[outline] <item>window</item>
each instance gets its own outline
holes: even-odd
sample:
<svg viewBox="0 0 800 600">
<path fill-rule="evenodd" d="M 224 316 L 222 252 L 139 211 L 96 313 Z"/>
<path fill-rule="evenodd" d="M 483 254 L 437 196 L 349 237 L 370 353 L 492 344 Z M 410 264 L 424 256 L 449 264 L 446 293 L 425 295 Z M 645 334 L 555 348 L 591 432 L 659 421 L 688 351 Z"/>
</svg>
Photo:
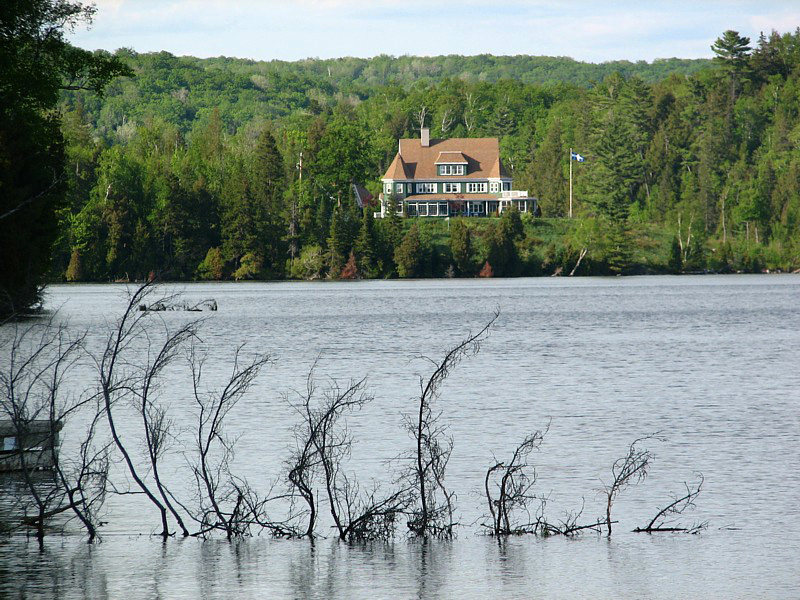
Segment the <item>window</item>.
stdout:
<svg viewBox="0 0 800 600">
<path fill-rule="evenodd" d="M 402 183 L 398 183 L 395 187 L 397 195 L 398 194 L 402 194 L 403 192 L 403 187 L 404 187 Z"/>
<path fill-rule="evenodd" d="M 511 182 L 503 182 L 503 190 L 506 191 L 510 191 L 511 189 Z"/>
<path fill-rule="evenodd" d="M 428 216 L 428 207 L 427 203 L 419 203 L 418 208 L 418 215 L 421 216 Z"/>
<path fill-rule="evenodd" d="M 490 185 L 490 192 L 495 193 L 499 192 L 499 188 L 500 186 L 499 182 L 491 182 Z"/>
<path fill-rule="evenodd" d="M 416 189 L 417 193 L 436 193 L 436 183 L 416 183 Z"/>
<path fill-rule="evenodd" d="M 408 183 L 406 187 L 407 191 L 407 194 L 411 194 L 412 192 L 412 184 Z"/>
<path fill-rule="evenodd" d="M 467 193 L 477 193 L 486 192 L 487 188 L 487 182 L 468 182 L 467 185 Z"/>
<path fill-rule="evenodd" d="M 384 190 L 386 194 L 391 194 L 392 190 L 392 186 L 390 183 L 386 183 L 384 187 Z"/>
<path fill-rule="evenodd" d="M 461 189 L 461 183 L 453 183 L 447 182 L 442 185 L 444 185 L 444 193 L 460 193 Z"/>
<path fill-rule="evenodd" d="M 438 165 L 438 169 L 439 175 L 464 175 L 465 173 L 466 165 L 462 164 L 446 164 L 442 165 Z"/>
<path fill-rule="evenodd" d="M 16 441 L 16 437 L 4 437 L 3 442 L 3 451 L 10 452 L 16 450 L 17 446 Z"/>
<path fill-rule="evenodd" d="M 412 217 L 417 215 L 417 204 L 413 203 L 409 203 L 406 207 L 407 216 Z"/>
<path fill-rule="evenodd" d="M 447 216 L 448 214 L 448 204 L 445 202 L 441 202 L 443 203 L 439 203 L 439 215 L 442 216 Z"/>
</svg>

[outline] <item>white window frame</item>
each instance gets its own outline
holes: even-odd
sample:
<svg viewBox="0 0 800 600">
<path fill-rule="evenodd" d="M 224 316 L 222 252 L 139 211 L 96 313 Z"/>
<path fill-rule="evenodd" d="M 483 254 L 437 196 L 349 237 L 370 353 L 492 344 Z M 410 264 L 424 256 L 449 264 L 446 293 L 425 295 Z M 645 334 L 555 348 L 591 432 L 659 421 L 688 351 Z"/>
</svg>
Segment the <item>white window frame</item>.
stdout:
<svg viewBox="0 0 800 600">
<path fill-rule="evenodd" d="M 503 182 L 502 187 L 503 191 L 510 191 L 511 189 L 511 182 Z"/>
<path fill-rule="evenodd" d="M 420 202 L 417 206 L 417 216 L 428 216 L 428 204 L 424 202 Z"/>
<path fill-rule="evenodd" d="M 461 193 L 461 183 L 455 182 L 445 182 L 443 188 L 444 186 L 444 193 Z"/>
<path fill-rule="evenodd" d="M 440 175 L 464 175 L 466 165 L 462 164 L 441 164 Z"/>
<path fill-rule="evenodd" d="M 498 182 L 490 182 L 490 192 L 493 193 L 498 193 L 500 190 L 500 183 Z"/>
<path fill-rule="evenodd" d="M 402 194 L 403 192 L 403 184 L 401 183 L 397 183 L 395 186 L 396 193 L 398 194 Z"/>
<path fill-rule="evenodd" d="M 416 183 L 416 193 L 421 194 L 429 194 L 436 193 L 436 183 Z"/>
<path fill-rule="evenodd" d="M 384 192 L 387 194 L 391 194 L 392 192 L 392 185 L 391 183 L 388 183 L 384 184 Z"/>
<path fill-rule="evenodd" d="M 487 189 L 487 182 L 467 182 L 467 193 L 485 193 Z"/>
</svg>

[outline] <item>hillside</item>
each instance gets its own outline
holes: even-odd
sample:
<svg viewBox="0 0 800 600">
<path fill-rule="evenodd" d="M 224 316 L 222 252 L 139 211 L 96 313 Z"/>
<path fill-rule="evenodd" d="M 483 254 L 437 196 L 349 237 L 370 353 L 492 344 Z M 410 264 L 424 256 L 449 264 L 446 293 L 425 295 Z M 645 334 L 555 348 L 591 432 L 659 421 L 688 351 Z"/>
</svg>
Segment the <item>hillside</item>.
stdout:
<svg viewBox="0 0 800 600">
<path fill-rule="evenodd" d="M 67 144 L 67 204 L 61 212 L 62 235 L 55 250 L 53 277 L 79 281 L 142 278 L 151 273 L 174 279 L 257 278 L 474 274 L 489 261 L 494 275 L 569 272 L 581 261 L 577 274 L 720 270 L 798 269 L 800 262 L 800 32 L 763 36 L 754 43 L 728 30 L 715 43 L 715 60 L 588 64 L 564 58 L 520 57 L 416 57 L 258 62 L 224 58 L 206 59 L 119 51 L 118 56 L 132 67 L 135 76 L 116 80 L 102 97 L 86 92 L 63 93 L 63 130 Z M 441 227 L 363 219 L 349 201 L 350 183 L 361 182 L 377 194 L 380 176 L 396 152 L 398 138 L 416 137 L 422 124 L 436 137 L 498 137 L 504 163 L 517 187 L 538 196 L 544 217 L 556 219 L 544 239 L 530 221 L 523 226 L 496 219 L 458 229 L 459 241 L 444 238 Z M 588 160 L 574 169 L 576 220 L 563 220 L 568 202 L 568 148 L 577 148 Z"/>
</svg>

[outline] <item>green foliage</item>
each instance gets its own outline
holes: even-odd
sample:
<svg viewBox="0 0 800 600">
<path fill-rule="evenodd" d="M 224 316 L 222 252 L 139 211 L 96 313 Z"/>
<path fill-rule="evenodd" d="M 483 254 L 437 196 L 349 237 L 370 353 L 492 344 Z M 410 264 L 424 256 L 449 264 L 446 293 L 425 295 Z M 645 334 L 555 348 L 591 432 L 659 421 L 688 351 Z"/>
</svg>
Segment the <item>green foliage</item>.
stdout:
<svg viewBox="0 0 800 600">
<path fill-rule="evenodd" d="M 449 248 L 458 273 L 463 276 L 469 276 L 474 273 L 474 252 L 471 231 L 465 220 L 461 218 L 451 220 L 450 231 L 450 237 Z"/>
<path fill-rule="evenodd" d="M 371 278 L 377 276 L 379 271 L 377 259 L 378 255 L 378 240 L 374 225 L 374 218 L 371 210 L 367 206 L 363 211 L 361 225 L 358 236 L 355 242 L 354 247 L 355 258 L 357 263 L 360 274 L 364 277 Z"/>
<path fill-rule="evenodd" d="M 2 180 L 27 180 L 34 195 L 44 192 L 48 214 L 28 213 L 0 242 L 26 250 L 5 252 L 0 269 L 46 269 L 49 248 L 55 239 L 54 276 L 93 280 L 143 278 L 154 272 L 173 280 L 201 276 L 196 266 L 207 261 L 209 248 L 217 249 L 218 266 L 201 272 L 206 276 L 317 278 L 327 272 L 338 277 L 352 253 L 361 277 L 441 276 L 452 263 L 460 275 L 471 275 L 488 260 L 495 275 L 638 273 L 678 270 L 671 239 L 690 222 L 693 229 L 680 257 L 682 270 L 790 269 L 800 267 L 800 162 L 795 151 L 800 137 L 800 32 L 762 36 L 751 52 L 746 39 L 726 32 L 715 45 L 715 61 L 666 61 L 588 65 L 565 59 L 518 57 L 386 57 L 265 63 L 119 51 L 113 60 L 129 65 L 138 75 L 110 83 L 103 98 L 92 92 L 62 91 L 62 145 L 54 118 L 35 129 L 7 116 L 0 142 Z M 359 182 L 377 196 L 380 177 L 397 151 L 397 138 L 415 136 L 421 117 L 436 137 L 497 136 L 504 165 L 514 176 L 516 189 L 528 189 L 539 201 L 546 220 L 506 211 L 501 219 L 444 220 L 403 218 L 392 194 L 385 218 L 373 223 L 371 207 L 357 213 L 351 185 Z M 573 168 L 575 219 L 566 221 L 570 146 L 588 158 Z M 20 185 L 17 194 L 0 195 L 1 202 L 28 198 Z M 70 166 L 54 187 L 52 173 L 61 171 L 62 155 Z M 32 293 L 42 278 L 30 277 Z M 31 156 L 30 162 L 13 161 L 19 155 Z M 21 237 L 45 243 L 22 244 Z"/>
<path fill-rule="evenodd" d="M 402 241 L 395 251 L 394 257 L 400 277 L 404 278 L 421 277 L 425 275 L 425 268 L 429 264 L 431 249 L 429 242 L 421 233 L 419 223 L 415 222 L 406 233 Z"/>
<path fill-rule="evenodd" d="M 95 8 L 64 0 L 12 1 L 0 4 L 0 257 L 0 318 L 32 307 L 37 301 L 50 261 L 52 247 L 59 235 L 57 214 L 64 209 L 67 188 L 60 176 L 65 160 L 63 139 L 54 109 L 61 89 L 93 89 L 99 92 L 114 76 L 130 72 L 118 60 L 103 53 L 93 53 L 70 46 L 64 35 L 64 30 L 91 20 Z"/>
<path fill-rule="evenodd" d="M 667 266 L 670 272 L 674 274 L 681 273 L 683 268 L 683 261 L 680 243 L 677 237 L 673 237 L 670 247 L 668 262 Z"/>
<path fill-rule="evenodd" d="M 263 277 L 264 260 L 260 255 L 253 253 L 246 253 L 241 259 L 239 268 L 234 271 L 233 276 L 235 280 L 239 280 L 258 279 Z"/>
<path fill-rule="evenodd" d="M 81 263 L 80 251 L 77 248 L 72 251 L 70 261 L 66 270 L 65 277 L 67 281 L 74 282 L 81 281 L 83 278 L 83 273 Z"/>
<path fill-rule="evenodd" d="M 296 279 L 316 280 L 321 278 L 325 268 L 325 254 L 322 248 L 318 245 L 308 245 L 303 247 L 299 257 L 293 262 L 291 269 L 291 276 Z"/>
<path fill-rule="evenodd" d="M 200 279 L 207 280 L 222 280 L 224 276 L 224 270 L 225 264 L 222 252 L 219 247 L 214 247 L 209 249 L 203 261 L 198 265 L 197 272 Z"/>
</svg>

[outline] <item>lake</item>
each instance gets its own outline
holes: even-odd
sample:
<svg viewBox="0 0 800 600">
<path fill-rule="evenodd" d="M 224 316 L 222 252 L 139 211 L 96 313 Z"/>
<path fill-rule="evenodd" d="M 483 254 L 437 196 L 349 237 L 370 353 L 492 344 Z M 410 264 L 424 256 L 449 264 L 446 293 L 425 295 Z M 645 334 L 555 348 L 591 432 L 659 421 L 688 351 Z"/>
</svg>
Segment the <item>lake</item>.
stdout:
<svg viewBox="0 0 800 600">
<path fill-rule="evenodd" d="M 101 543 L 90 546 L 74 524 L 46 539 L 44 547 L 20 534 L 0 538 L 0 598 L 357 598 L 484 598 L 797 598 L 800 587 L 800 275 L 733 275 L 716 276 L 186 284 L 164 286 L 163 291 L 180 293 L 189 304 L 214 297 L 220 309 L 212 313 L 165 312 L 152 315 L 153 324 L 173 329 L 200 316 L 207 385 L 220 385 L 230 372 L 235 351 L 268 353 L 273 360 L 225 422 L 229 433 L 238 436 L 234 469 L 259 490 L 282 489 L 297 415 L 288 403 L 304 385 L 313 364 L 318 386 L 365 377 L 373 400 L 347 420 L 354 443 L 347 471 L 390 487 L 413 443 L 401 424 L 415 410 L 421 376 L 430 375 L 432 360 L 484 325 L 496 308 L 501 314 L 479 354 L 462 362 L 446 381 L 436 405 L 454 445 L 445 483 L 457 494 L 455 540 L 423 543 L 399 535 L 392 543 L 337 544 L 326 520 L 319 524 L 319 540 L 274 540 L 265 534 L 231 543 L 218 539 L 159 539 L 157 513 L 137 496 L 111 496 L 105 504 Z M 546 515 L 553 522 L 583 508 L 583 522 L 604 516 L 604 499 L 597 491 L 610 481 L 611 466 L 636 438 L 658 432 L 646 445 L 657 456 L 647 479 L 623 491 L 614 505 L 614 532 L 611 538 L 589 532 L 573 538 L 521 536 L 502 541 L 484 535 L 484 475 L 494 458 L 506 459 L 526 434 L 549 427 L 542 446 L 530 459 L 536 470 L 535 493 L 547 497 Z M 88 348 L 97 354 L 126 301 L 124 285 L 54 285 L 47 290 L 47 306 L 72 332 L 86 331 Z M 163 469 L 184 501 L 192 496 L 181 446 L 194 417 L 185 367 L 178 365 L 164 381 L 159 396 L 179 428 Z M 679 517 L 681 525 L 708 524 L 699 535 L 632 533 L 702 473 L 705 484 L 693 510 Z M 68 385 L 75 393 L 95 387 L 95 369 L 84 361 L 71 374 Z M 122 422 L 122 434 L 139 452 L 137 421 L 133 417 Z M 63 430 L 62 456 L 75 449 L 75 422 Z M 6 476 L 0 484 L 7 510 L 13 487 Z M 130 349 L 132 360 L 143 357 L 142 343 Z"/>
</svg>

